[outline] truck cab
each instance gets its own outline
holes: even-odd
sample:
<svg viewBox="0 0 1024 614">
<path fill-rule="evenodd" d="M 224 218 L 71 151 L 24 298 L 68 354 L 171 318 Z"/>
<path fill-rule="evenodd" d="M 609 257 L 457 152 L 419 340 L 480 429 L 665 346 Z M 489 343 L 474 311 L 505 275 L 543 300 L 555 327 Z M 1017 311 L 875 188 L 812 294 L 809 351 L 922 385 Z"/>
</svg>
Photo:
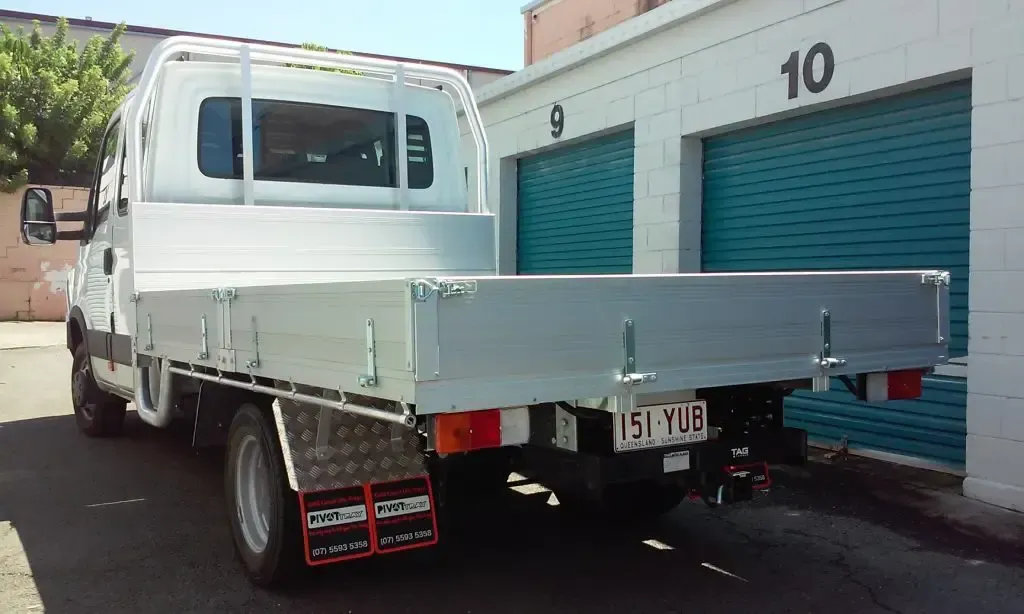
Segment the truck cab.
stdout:
<svg viewBox="0 0 1024 614">
<path fill-rule="evenodd" d="M 254 229 L 188 225 L 191 216 L 203 214 L 187 206 L 245 207 L 247 186 L 243 178 L 242 84 L 237 64 L 223 61 L 180 61 L 167 64 L 145 110 L 142 142 L 129 140 L 127 126 L 138 95 L 130 93 L 111 115 L 100 147 L 86 211 L 53 218 L 51 196 L 41 187 L 26 192 L 24 242 L 43 245 L 59 240 L 78 240 L 80 250 L 67 284 L 69 349 L 81 343 L 87 348 L 92 376 L 102 390 L 131 400 L 136 377 L 132 365 L 132 296 L 139 288 L 195 288 L 225 284 L 331 281 L 363 278 L 376 272 L 372 261 L 353 268 L 335 239 L 307 226 L 292 238 L 274 232 L 273 219 L 256 230 L 263 234 L 246 243 L 245 252 L 216 249 L 226 234 Z M 402 94 L 406 120 L 403 127 L 396 121 L 394 89 L 390 82 L 343 73 L 266 64 L 251 66 L 252 162 L 251 196 L 262 207 L 300 207 L 308 209 L 396 210 L 466 213 L 469 208 L 454 101 L 448 92 L 431 86 L 405 85 Z M 171 252 L 166 244 L 144 244 L 150 236 L 133 237 L 133 217 L 137 212 L 130 196 L 131 159 L 142 158 L 141 191 L 135 202 L 179 204 L 159 212 L 161 233 L 183 232 Z M 82 221 L 81 229 L 55 234 L 50 227 L 54 221 Z M 398 146 L 398 131 L 404 132 L 403 146 Z M 33 211 L 45 212 L 33 222 Z M 144 241 L 137 251 L 132 241 Z M 400 172 L 406 181 L 399 187 Z"/>
</svg>

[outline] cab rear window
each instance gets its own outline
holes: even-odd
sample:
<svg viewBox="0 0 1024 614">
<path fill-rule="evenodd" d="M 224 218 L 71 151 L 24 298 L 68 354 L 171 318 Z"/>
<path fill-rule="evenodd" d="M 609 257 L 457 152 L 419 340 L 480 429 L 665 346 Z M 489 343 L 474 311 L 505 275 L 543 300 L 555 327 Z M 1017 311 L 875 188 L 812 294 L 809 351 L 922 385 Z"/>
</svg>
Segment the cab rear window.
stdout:
<svg viewBox="0 0 1024 614">
<path fill-rule="evenodd" d="M 397 129 L 394 113 L 356 108 L 259 99 L 253 101 L 254 179 L 259 180 L 393 188 L 398 186 L 397 159 Z M 213 178 L 242 179 L 242 119 L 240 98 L 208 98 L 201 104 L 199 112 L 198 163 L 202 174 Z M 433 184 L 433 164 L 429 129 L 424 119 L 407 114 L 407 160 L 410 189 L 427 189 Z"/>
</svg>

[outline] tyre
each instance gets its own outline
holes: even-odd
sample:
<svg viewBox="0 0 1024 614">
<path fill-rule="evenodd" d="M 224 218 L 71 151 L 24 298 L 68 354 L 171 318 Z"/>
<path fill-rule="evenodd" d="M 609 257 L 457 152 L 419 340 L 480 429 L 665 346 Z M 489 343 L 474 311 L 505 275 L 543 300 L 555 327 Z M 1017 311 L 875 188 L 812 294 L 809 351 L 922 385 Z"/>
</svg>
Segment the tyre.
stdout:
<svg viewBox="0 0 1024 614">
<path fill-rule="evenodd" d="M 225 492 L 235 551 L 250 578 L 256 585 L 266 588 L 280 587 L 295 579 L 304 566 L 298 497 L 288 484 L 275 427 L 265 412 L 253 402 L 243 402 L 234 416 L 229 429 L 225 471 Z"/>
<path fill-rule="evenodd" d="M 113 436 L 121 433 L 125 418 L 127 401 L 100 389 L 95 379 L 90 358 L 84 343 L 80 343 L 74 348 L 71 384 L 72 402 L 78 428 L 89 437 L 102 437 Z"/>
</svg>

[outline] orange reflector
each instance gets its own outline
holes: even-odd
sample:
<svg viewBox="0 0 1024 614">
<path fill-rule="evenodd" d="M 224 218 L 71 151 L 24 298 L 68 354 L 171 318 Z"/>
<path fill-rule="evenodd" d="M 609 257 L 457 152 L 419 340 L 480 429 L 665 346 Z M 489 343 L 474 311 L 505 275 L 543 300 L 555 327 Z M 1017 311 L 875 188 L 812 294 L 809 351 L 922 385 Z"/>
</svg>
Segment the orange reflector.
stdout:
<svg viewBox="0 0 1024 614">
<path fill-rule="evenodd" d="M 438 453 L 447 454 L 489 448 L 500 447 L 502 443 L 501 412 L 499 409 L 445 414 L 440 414 L 435 417 L 435 448 Z"/>
</svg>

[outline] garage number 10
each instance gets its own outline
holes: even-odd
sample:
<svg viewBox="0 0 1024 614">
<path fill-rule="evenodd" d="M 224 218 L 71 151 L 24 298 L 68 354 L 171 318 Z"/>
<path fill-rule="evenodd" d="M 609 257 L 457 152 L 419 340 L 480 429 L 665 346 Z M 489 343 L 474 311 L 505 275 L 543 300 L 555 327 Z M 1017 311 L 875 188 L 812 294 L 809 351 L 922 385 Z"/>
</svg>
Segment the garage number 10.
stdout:
<svg viewBox="0 0 1024 614">
<path fill-rule="evenodd" d="M 834 75 L 835 69 L 835 60 L 832 48 L 826 43 L 820 42 L 810 47 L 801 64 L 799 51 L 793 51 L 786 62 L 781 67 L 781 74 L 788 75 L 788 99 L 798 98 L 800 76 L 806 89 L 813 94 L 821 93 L 828 87 Z M 820 55 L 825 67 L 819 79 L 814 73 L 814 65 Z"/>
</svg>

